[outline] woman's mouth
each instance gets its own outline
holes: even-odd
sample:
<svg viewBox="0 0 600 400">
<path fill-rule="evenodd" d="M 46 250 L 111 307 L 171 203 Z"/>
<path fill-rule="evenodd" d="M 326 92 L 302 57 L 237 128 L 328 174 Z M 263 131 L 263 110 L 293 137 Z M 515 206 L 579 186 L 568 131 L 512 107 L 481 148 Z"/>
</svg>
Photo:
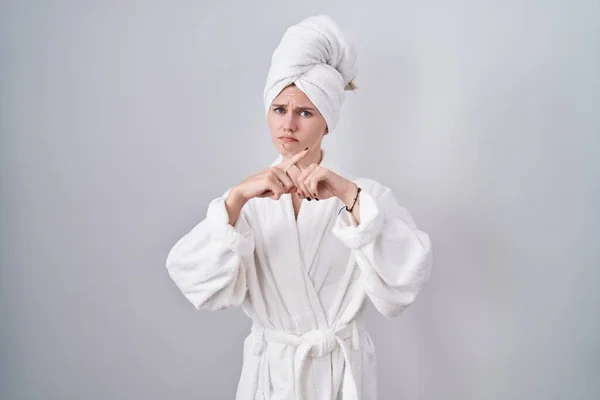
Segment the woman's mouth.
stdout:
<svg viewBox="0 0 600 400">
<path fill-rule="evenodd" d="M 298 140 L 292 137 L 288 136 L 282 136 L 278 138 L 284 142 L 289 143 L 298 142 Z"/>
</svg>

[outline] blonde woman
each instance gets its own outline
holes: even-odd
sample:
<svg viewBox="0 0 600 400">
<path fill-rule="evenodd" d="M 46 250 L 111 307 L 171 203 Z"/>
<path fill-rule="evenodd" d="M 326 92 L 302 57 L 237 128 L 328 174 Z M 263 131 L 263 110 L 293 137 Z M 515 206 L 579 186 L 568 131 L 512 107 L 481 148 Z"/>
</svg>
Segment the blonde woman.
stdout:
<svg viewBox="0 0 600 400">
<path fill-rule="evenodd" d="M 352 81 L 357 72 L 356 54 L 335 21 L 328 16 L 318 15 L 307 19 L 287 29 L 273 56 L 264 94 L 265 107 L 272 141 L 280 155 L 268 168 L 245 179 L 209 204 L 206 218 L 177 242 L 169 253 L 166 264 L 170 276 L 186 298 L 199 310 L 217 310 L 240 305 L 253 322 L 252 329 L 244 343 L 243 364 L 236 400 L 270 399 L 275 400 L 372 400 L 377 398 L 375 347 L 363 323 L 363 312 L 367 299 L 385 316 L 394 317 L 411 304 L 429 276 L 432 263 L 430 236 L 417 228 L 409 212 L 398 204 L 389 188 L 371 179 L 348 177 L 321 148 L 324 136 L 334 133 L 346 90 L 354 89 Z"/>
</svg>

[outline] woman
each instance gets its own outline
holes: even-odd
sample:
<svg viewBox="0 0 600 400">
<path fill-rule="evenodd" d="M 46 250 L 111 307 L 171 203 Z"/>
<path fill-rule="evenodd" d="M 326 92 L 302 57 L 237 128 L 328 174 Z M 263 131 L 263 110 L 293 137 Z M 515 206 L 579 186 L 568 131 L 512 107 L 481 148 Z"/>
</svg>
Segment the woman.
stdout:
<svg viewBox="0 0 600 400">
<path fill-rule="evenodd" d="M 375 346 L 364 327 L 362 316 L 367 296 L 382 315 L 392 318 L 413 302 L 422 285 L 429 277 L 432 261 L 431 243 L 428 235 L 417 228 L 409 212 L 397 203 L 389 188 L 371 179 L 347 177 L 321 148 L 322 138 L 336 129 L 345 89 L 353 89 L 352 80 L 357 72 L 355 52 L 331 17 L 321 15 L 309 18 L 288 29 L 274 53 L 264 95 L 268 123 L 272 140 L 281 156 L 268 168 L 246 179 L 210 203 L 206 218 L 175 244 L 167 258 L 168 273 L 187 299 L 198 309 L 217 310 L 240 305 L 253 322 L 252 330 L 244 344 L 243 364 L 236 399 L 352 400 L 376 398 Z"/>
</svg>

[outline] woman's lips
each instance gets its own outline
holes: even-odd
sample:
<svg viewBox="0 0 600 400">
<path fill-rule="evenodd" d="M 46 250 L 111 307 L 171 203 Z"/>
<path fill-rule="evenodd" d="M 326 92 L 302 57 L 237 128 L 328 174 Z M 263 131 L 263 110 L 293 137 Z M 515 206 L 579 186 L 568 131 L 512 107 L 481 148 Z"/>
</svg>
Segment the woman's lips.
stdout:
<svg viewBox="0 0 600 400">
<path fill-rule="evenodd" d="M 298 142 L 298 140 L 291 137 L 287 137 L 283 136 L 285 137 L 280 137 L 279 139 L 287 143 Z"/>
</svg>

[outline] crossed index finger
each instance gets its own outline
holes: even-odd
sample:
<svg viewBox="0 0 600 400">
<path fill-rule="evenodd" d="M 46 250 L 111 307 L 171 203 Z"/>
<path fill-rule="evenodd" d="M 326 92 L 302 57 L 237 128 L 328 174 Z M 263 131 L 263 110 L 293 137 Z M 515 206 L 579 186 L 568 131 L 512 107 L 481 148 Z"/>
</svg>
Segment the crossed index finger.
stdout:
<svg viewBox="0 0 600 400">
<path fill-rule="evenodd" d="M 306 148 L 306 149 L 296 154 L 288 160 L 284 161 L 278 165 L 278 167 L 287 173 L 288 170 L 298 162 L 304 158 L 308 153 L 308 148 Z"/>
</svg>

